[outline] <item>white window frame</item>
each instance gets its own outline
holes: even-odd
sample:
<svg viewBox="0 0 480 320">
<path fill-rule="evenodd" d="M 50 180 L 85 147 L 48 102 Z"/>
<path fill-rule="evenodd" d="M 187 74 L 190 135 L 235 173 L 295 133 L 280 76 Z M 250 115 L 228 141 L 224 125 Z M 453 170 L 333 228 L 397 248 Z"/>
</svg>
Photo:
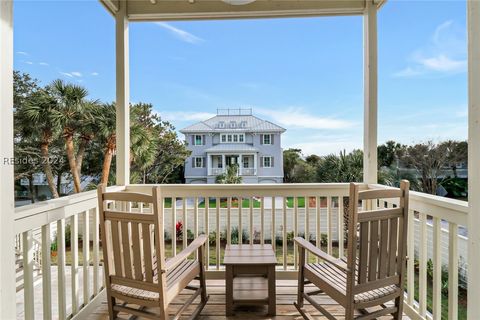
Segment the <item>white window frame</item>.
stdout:
<svg viewBox="0 0 480 320">
<path fill-rule="evenodd" d="M 245 133 L 223 133 L 221 134 L 220 135 L 220 143 L 245 143 Z"/>
<path fill-rule="evenodd" d="M 272 140 L 272 135 L 270 134 L 264 134 L 263 137 L 263 141 L 262 141 L 264 145 L 271 145 L 272 143 L 271 144 Z M 267 144 L 265 140 L 267 136 L 268 138 L 268 142 Z"/>
<path fill-rule="evenodd" d="M 244 156 L 243 159 L 243 165 L 242 163 L 243 168 L 250 168 L 250 162 L 249 158 Z"/>
<path fill-rule="evenodd" d="M 204 158 L 202 157 L 194 157 L 193 159 L 195 166 L 194 168 L 204 168 Z M 202 165 L 198 166 L 197 164 L 197 160 L 200 159 L 200 164 Z"/>
<path fill-rule="evenodd" d="M 264 168 L 272 168 L 272 156 L 266 156 L 262 157 L 262 163 Z M 268 159 L 268 167 L 266 164 L 266 159 Z"/>
<path fill-rule="evenodd" d="M 203 135 L 194 135 L 194 144 L 195 146 L 199 146 L 204 145 L 204 141 L 202 140 L 204 140 Z M 200 137 L 200 144 L 197 143 L 197 137 Z"/>
</svg>

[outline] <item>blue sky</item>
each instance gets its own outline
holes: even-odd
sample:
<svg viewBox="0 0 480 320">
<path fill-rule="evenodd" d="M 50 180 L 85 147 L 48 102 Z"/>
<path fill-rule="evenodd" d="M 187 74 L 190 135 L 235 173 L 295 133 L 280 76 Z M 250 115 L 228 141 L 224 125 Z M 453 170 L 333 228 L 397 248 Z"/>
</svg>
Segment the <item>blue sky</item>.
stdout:
<svg viewBox="0 0 480 320">
<path fill-rule="evenodd" d="M 130 30 L 131 102 L 150 102 L 164 119 L 171 121 L 178 129 L 209 117 L 219 108 L 253 107 L 254 114 L 288 128 L 283 140 L 284 147 L 299 147 L 307 154 L 325 154 L 362 147 L 363 127 L 363 61 L 361 17 L 317 18 L 181 22 L 157 23 L 131 23 Z M 408 144 L 428 140 L 465 139 L 467 134 L 466 23 L 465 1 L 398 1 L 391 0 L 379 11 L 379 143 L 392 139 Z M 115 95 L 114 20 L 96 0 L 86 1 L 16 1 L 14 9 L 15 45 L 15 69 L 29 73 L 46 84 L 57 78 L 82 84 L 89 90 L 91 98 L 112 101 Z"/>
</svg>

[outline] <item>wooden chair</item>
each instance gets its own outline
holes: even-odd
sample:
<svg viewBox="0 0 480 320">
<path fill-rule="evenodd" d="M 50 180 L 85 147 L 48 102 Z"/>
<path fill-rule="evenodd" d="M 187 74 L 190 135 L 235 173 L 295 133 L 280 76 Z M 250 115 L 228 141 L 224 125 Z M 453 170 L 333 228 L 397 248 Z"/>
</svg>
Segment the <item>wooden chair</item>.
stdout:
<svg viewBox="0 0 480 320">
<path fill-rule="evenodd" d="M 104 185 L 99 185 L 98 190 L 100 221 L 106 280 L 106 286 L 110 319 L 116 319 L 119 312 L 125 312 L 137 316 L 152 319 L 168 319 L 167 307 L 174 298 L 184 289 L 193 290 L 193 294 L 180 308 L 172 319 L 178 319 L 183 311 L 200 295 L 202 300 L 189 318 L 193 319 L 197 317 L 205 305 L 208 299 L 206 292 L 203 256 L 204 245 L 207 238 L 203 235 L 194 240 L 188 247 L 171 259 L 165 261 L 163 215 L 163 204 L 159 195 L 159 188 L 153 188 L 152 195 L 127 192 L 106 192 Z M 151 208 L 148 213 L 141 210 L 132 208 L 140 205 Z M 155 307 L 160 309 L 158 314 L 146 309 Z M 199 280 L 199 287 L 189 284 L 195 279 Z M 188 259 L 196 250 L 198 259 Z"/>
<path fill-rule="evenodd" d="M 355 309 L 361 312 L 355 319 L 367 320 L 390 314 L 396 319 L 401 319 L 403 311 L 404 283 L 404 271 L 406 263 L 406 245 L 409 185 L 409 181 L 402 181 L 399 189 L 371 189 L 359 192 L 359 184 L 350 183 L 348 231 L 348 258 L 337 259 L 325 253 L 304 239 L 298 237 L 294 239 L 299 248 L 299 261 L 298 295 L 297 300 L 294 304 L 305 319 L 313 319 L 304 309 L 304 299 L 309 302 L 329 319 L 336 319 L 326 309 L 313 299 L 314 295 L 324 292 L 345 308 L 345 320 L 354 319 Z M 399 198 L 398 206 L 394 208 L 383 208 L 358 212 L 358 202 L 363 200 L 367 208 L 376 207 L 377 199 L 386 199 L 388 198 Z M 306 263 L 306 250 L 321 259 L 323 263 Z M 305 292 L 305 284 L 313 283 L 319 290 Z M 384 305 L 390 301 L 395 301 L 392 305 Z M 373 306 L 374 310 L 368 311 Z"/>
</svg>

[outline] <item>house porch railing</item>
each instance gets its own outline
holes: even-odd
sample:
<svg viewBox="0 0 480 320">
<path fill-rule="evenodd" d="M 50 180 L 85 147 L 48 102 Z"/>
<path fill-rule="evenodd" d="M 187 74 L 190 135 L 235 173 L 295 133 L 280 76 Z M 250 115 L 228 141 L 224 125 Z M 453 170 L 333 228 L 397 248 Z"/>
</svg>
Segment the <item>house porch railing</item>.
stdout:
<svg viewBox="0 0 480 320">
<path fill-rule="evenodd" d="M 211 278 L 224 278 L 222 258 L 226 243 L 272 243 L 276 250 L 278 261 L 277 271 L 279 279 L 295 279 L 298 253 L 292 242 L 294 235 L 301 235 L 334 256 L 345 255 L 344 213 L 348 195 L 348 184 L 333 184 L 206 185 L 161 185 L 161 194 L 164 200 L 165 248 L 168 256 L 173 256 L 188 244 L 195 236 L 203 233 L 209 235 L 207 246 L 207 275 Z M 86 319 L 104 298 L 101 245 L 99 236 L 96 192 L 92 191 L 22 207 L 16 209 L 15 231 L 19 236 L 16 240 L 23 254 L 23 297 L 16 305 L 21 307 L 17 312 L 18 318 L 31 319 L 35 317 L 47 319 Z M 458 262 L 466 260 L 465 237 L 457 234 L 464 232 L 467 219 L 467 203 L 415 192 L 410 192 L 410 226 L 408 238 L 407 292 L 405 298 L 406 305 L 405 312 L 413 319 L 432 319 L 439 319 L 447 313 L 449 319 L 457 319 L 459 282 L 465 275 L 464 265 Z M 33 244 L 35 239 L 39 241 L 41 250 L 41 281 L 35 281 L 33 269 L 35 252 Z M 448 312 L 442 307 L 442 298 L 447 290 L 443 287 L 442 266 L 449 269 L 448 285 Z M 125 190 L 150 193 L 152 185 L 130 185 Z M 434 307 L 430 310 L 427 294 L 430 290 Z M 379 206 L 395 206 L 392 202 L 382 201 Z M 138 207 L 131 210 L 148 212 L 149 208 Z M 182 227 L 175 226 L 180 220 Z M 110 189 L 124 189 L 119 186 Z M 58 309 L 51 306 L 58 305 Z"/>
</svg>

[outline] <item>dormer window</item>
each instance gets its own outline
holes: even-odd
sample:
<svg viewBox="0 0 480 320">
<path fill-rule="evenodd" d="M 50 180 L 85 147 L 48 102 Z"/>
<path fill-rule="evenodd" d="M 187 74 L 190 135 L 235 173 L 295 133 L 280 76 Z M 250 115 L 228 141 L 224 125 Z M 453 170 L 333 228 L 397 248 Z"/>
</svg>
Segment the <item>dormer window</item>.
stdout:
<svg viewBox="0 0 480 320">
<path fill-rule="evenodd" d="M 236 122 L 234 121 L 230 121 L 229 127 L 233 129 L 236 128 Z"/>
<path fill-rule="evenodd" d="M 225 128 L 225 122 L 223 121 L 221 121 L 217 124 L 218 128 Z"/>
</svg>

